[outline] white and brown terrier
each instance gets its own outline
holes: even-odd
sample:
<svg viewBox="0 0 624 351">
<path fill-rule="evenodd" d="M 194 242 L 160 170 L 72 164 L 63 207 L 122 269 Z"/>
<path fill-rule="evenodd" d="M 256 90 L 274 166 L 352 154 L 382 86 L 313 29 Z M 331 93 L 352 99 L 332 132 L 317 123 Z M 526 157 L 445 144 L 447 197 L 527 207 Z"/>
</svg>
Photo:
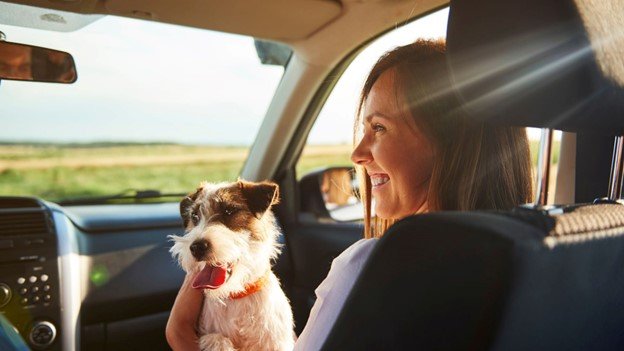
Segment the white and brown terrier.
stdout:
<svg viewBox="0 0 624 351">
<path fill-rule="evenodd" d="M 205 298 L 198 325 L 200 349 L 205 350 L 292 350 L 294 343 L 293 320 L 291 308 L 277 278 L 271 270 L 271 263 L 280 252 L 277 240 L 279 233 L 271 207 L 279 201 L 278 186 L 270 182 L 254 183 L 240 180 L 233 183 L 202 183 L 198 189 L 180 202 L 180 210 L 186 231 L 184 236 L 170 236 L 176 242 L 170 250 L 186 272 L 196 274 L 192 288 L 203 289 Z"/>
</svg>

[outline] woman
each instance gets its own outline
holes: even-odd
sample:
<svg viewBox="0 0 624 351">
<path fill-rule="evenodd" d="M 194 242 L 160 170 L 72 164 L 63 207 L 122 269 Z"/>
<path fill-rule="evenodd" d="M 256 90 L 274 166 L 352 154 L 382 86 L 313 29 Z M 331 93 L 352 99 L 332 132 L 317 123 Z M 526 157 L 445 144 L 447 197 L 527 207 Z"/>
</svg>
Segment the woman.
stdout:
<svg viewBox="0 0 624 351">
<path fill-rule="evenodd" d="M 319 350 L 326 338 L 354 282 L 376 241 L 393 222 L 409 215 L 444 210 L 506 209 L 531 201 L 531 175 L 528 143 L 524 129 L 492 126 L 468 119 L 462 113 L 452 90 L 446 65 L 444 40 L 432 41 L 420 40 L 412 44 L 395 49 L 382 57 L 373 68 L 364 86 L 355 127 L 356 146 L 351 156 L 360 177 L 362 199 L 365 206 L 365 239 L 358 241 L 335 259 L 327 277 L 316 290 L 317 299 L 305 328 L 295 346 L 295 350 Z M 173 308 L 167 330 L 168 340 L 174 349 L 197 349 L 193 328 L 201 301 L 201 295 L 191 290 L 185 282 Z M 374 218 L 372 214 L 372 199 L 374 199 Z"/>
<path fill-rule="evenodd" d="M 351 156 L 359 175 L 362 198 L 365 208 L 365 239 L 357 242 L 335 259 L 327 277 L 316 290 L 317 298 L 305 328 L 296 344 L 295 350 L 319 350 L 336 320 L 339 311 L 376 242 L 369 239 L 380 237 L 392 223 L 409 215 L 444 210 L 507 209 L 531 201 L 531 173 L 528 142 L 523 128 L 496 127 L 465 118 L 452 90 L 445 57 L 445 45 L 443 40 L 431 41 L 420 40 L 412 44 L 397 48 L 380 58 L 367 78 L 362 92 L 356 124 L 356 146 Z M 371 218 L 372 198 L 376 217 Z"/>
</svg>

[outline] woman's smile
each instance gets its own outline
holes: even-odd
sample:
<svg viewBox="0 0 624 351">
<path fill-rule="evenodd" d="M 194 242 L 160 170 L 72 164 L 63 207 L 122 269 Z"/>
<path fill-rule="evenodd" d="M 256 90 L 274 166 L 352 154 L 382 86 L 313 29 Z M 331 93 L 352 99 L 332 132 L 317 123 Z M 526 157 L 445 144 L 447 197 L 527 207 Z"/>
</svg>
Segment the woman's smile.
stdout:
<svg viewBox="0 0 624 351">
<path fill-rule="evenodd" d="M 370 176 L 373 190 L 374 189 L 378 189 L 386 184 L 390 181 L 390 177 L 386 174 L 382 174 L 378 173 L 376 174 L 371 174 Z"/>
</svg>

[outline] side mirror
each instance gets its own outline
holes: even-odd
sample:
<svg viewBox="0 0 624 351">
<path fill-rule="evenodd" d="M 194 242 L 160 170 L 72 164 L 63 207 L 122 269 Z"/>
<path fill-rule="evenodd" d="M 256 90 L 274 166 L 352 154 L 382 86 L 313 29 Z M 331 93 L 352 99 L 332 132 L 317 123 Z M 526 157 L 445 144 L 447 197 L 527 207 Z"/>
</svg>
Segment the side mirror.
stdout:
<svg viewBox="0 0 624 351">
<path fill-rule="evenodd" d="M 351 167 L 332 167 L 314 171 L 304 175 L 300 181 L 300 206 L 301 212 L 307 215 L 311 215 L 316 219 L 331 219 L 337 221 L 355 221 L 363 219 L 363 209 L 359 199 L 357 182 L 355 178 L 355 170 Z"/>
<path fill-rule="evenodd" d="M 65 52 L 35 46 L 13 43 L 4 41 L 0 41 L 0 80 L 12 80 L 44 82 L 65 83 L 74 83 L 77 79 L 77 75 L 74 60 L 72 56 Z"/>
</svg>

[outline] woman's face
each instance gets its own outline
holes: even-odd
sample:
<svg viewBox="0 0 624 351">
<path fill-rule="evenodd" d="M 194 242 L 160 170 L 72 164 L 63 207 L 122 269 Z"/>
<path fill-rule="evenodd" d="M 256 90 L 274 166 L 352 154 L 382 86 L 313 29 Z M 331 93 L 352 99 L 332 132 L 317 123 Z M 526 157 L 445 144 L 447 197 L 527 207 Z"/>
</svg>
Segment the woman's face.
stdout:
<svg viewBox="0 0 624 351">
<path fill-rule="evenodd" d="M 372 196 L 375 201 L 375 212 L 377 216 L 387 219 L 399 219 L 412 214 L 426 211 L 430 177 L 432 173 L 434 152 L 432 144 L 416 125 L 402 94 L 397 93 L 394 82 L 395 70 L 390 70 L 383 73 L 374 84 L 365 103 L 363 111 L 363 137 L 351 155 L 352 162 L 364 167 L 371 179 L 372 187 Z"/>
</svg>

